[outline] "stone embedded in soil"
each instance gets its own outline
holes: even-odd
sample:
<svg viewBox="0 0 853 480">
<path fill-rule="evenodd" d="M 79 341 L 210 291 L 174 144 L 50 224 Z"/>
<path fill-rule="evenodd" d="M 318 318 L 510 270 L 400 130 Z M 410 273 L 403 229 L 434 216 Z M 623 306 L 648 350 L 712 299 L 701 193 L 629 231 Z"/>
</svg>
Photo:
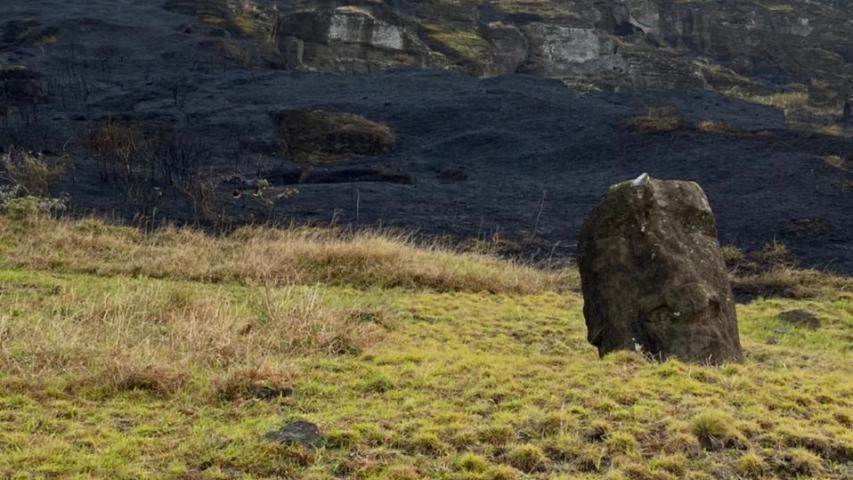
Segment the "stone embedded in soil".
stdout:
<svg viewBox="0 0 853 480">
<path fill-rule="evenodd" d="M 604 355 L 615 350 L 641 350 L 661 359 L 676 357 L 684 361 L 718 364 L 743 359 L 732 292 L 718 240 L 714 216 L 703 190 L 694 182 L 652 180 L 636 186 L 627 181 L 610 188 L 582 226 L 578 248 L 578 257 L 585 303 L 584 312 L 588 329 L 588 340 Z"/>
<path fill-rule="evenodd" d="M 288 397 L 293 394 L 293 389 L 288 387 L 279 388 L 271 387 L 259 387 L 255 389 L 253 396 L 257 399 L 267 401 L 275 400 L 279 398 Z"/>
<path fill-rule="evenodd" d="M 309 161 L 326 162 L 377 155 L 390 152 L 395 143 L 395 137 L 390 127 L 383 123 L 374 121 L 353 113 L 339 112 L 332 112 L 321 110 L 291 110 L 280 112 L 277 116 L 285 151 L 296 161 Z"/>
<path fill-rule="evenodd" d="M 317 425 L 304 421 L 294 421 L 279 430 L 269 432 L 265 434 L 265 438 L 272 441 L 283 444 L 296 444 L 311 448 L 316 448 L 322 445 L 324 439 Z"/>
</svg>

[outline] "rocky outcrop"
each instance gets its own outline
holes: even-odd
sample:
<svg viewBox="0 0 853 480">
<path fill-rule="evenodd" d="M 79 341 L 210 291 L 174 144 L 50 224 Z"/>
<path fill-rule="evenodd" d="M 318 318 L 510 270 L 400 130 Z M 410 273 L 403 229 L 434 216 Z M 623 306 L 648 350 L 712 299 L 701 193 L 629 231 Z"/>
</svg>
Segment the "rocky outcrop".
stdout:
<svg viewBox="0 0 853 480">
<path fill-rule="evenodd" d="M 616 43 L 609 35 L 593 28 L 566 27 L 547 23 L 534 23 L 525 27 L 524 32 L 530 44 L 530 50 L 528 60 L 523 71 L 527 71 L 551 78 L 559 78 L 574 84 L 593 83 L 592 78 L 600 78 L 603 83 L 613 83 L 613 77 L 628 75 L 629 64 L 624 56 L 619 53 Z"/>
<path fill-rule="evenodd" d="M 610 90 L 625 87 L 701 87 L 743 98 L 788 108 L 771 97 L 781 92 L 804 91 L 812 111 L 840 116 L 853 87 L 853 0 L 816 1 L 794 0 L 781 4 L 727 0 L 712 2 L 676 2 L 668 0 L 578 0 L 535 2 L 485 0 L 474 2 L 331 0 L 295 0 L 275 2 L 275 9 L 267 2 L 244 0 L 168 0 L 168 9 L 193 14 L 242 36 L 253 36 L 279 53 L 264 59 L 288 68 L 318 71 L 365 72 L 399 68 L 452 69 L 486 77 L 524 71 L 592 89 Z"/>
<path fill-rule="evenodd" d="M 714 217 L 705 194 L 695 182 L 663 181 L 642 178 L 612 186 L 584 223 L 579 239 L 578 256 L 584 299 L 584 313 L 588 329 L 588 340 L 597 347 L 601 355 L 617 350 L 640 350 L 660 359 L 675 357 L 687 361 L 717 364 L 742 360 L 733 295 L 718 242 Z"/>
<path fill-rule="evenodd" d="M 167 0 L 164 7 L 168 10 L 196 16 L 204 23 L 219 30 L 223 30 L 235 36 L 242 37 L 254 38 L 260 41 L 268 41 L 272 38 L 278 16 L 276 11 L 262 6 L 251 0 Z"/>
<path fill-rule="evenodd" d="M 431 52 L 412 32 L 414 26 L 407 26 L 398 15 L 386 8 L 364 8 L 352 6 L 341 6 L 336 8 L 326 8 L 297 11 L 283 15 L 278 23 L 276 40 L 287 67 L 307 70 L 361 72 L 400 67 L 423 68 L 435 66 L 431 60 Z"/>
<path fill-rule="evenodd" d="M 320 110 L 281 111 L 276 117 L 281 129 L 282 147 L 289 157 L 299 162 L 328 162 L 381 154 L 388 152 L 393 148 L 395 141 L 394 134 L 388 125 L 370 120 L 362 116 L 344 112 L 331 112 Z"/>
</svg>

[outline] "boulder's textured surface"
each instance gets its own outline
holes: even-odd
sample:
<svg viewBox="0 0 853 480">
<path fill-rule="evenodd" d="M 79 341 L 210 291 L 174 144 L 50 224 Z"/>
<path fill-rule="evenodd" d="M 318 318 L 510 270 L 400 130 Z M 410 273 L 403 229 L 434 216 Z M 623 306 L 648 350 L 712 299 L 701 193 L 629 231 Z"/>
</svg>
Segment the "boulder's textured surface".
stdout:
<svg viewBox="0 0 853 480">
<path fill-rule="evenodd" d="M 283 444 L 294 444 L 312 448 L 320 447 L 325 440 L 316 424 L 304 421 L 294 421 L 279 430 L 269 432 L 265 434 L 265 438 L 271 441 Z"/>
<path fill-rule="evenodd" d="M 345 6 L 296 11 L 282 16 L 276 28 L 277 36 L 275 41 L 284 56 L 285 65 L 289 68 L 309 70 L 355 72 L 363 73 L 381 69 L 407 67 L 418 68 L 441 67 L 430 62 L 430 51 L 414 33 L 414 29 L 389 8 L 380 4 L 371 9 L 352 6 Z"/>
<path fill-rule="evenodd" d="M 697 183 L 682 181 L 661 181 L 647 177 L 613 186 L 592 212 L 582 228 L 578 247 L 588 339 L 603 355 L 614 350 L 641 350 L 661 359 L 676 357 L 680 360 L 715 364 L 742 360 L 733 296 L 717 238 L 715 220 L 706 196 Z"/>
<path fill-rule="evenodd" d="M 391 150 L 395 142 L 394 134 L 386 124 L 373 121 L 359 115 L 343 112 L 332 112 L 320 110 L 309 110 L 305 111 L 285 111 L 278 114 L 284 146 L 290 157 L 300 161 L 316 161 L 325 162 L 381 154 Z"/>
</svg>

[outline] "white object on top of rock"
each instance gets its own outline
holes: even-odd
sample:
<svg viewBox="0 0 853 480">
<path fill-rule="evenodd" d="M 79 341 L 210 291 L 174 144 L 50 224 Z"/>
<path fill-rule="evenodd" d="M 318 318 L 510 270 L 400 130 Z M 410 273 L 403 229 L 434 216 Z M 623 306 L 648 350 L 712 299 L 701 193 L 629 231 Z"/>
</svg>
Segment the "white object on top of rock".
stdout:
<svg viewBox="0 0 853 480">
<path fill-rule="evenodd" d="M 647 184 L 650 180 L 651 177 L 650 177 L 648 173 L 644 173 L 632 181 L 631 186 L 636 187 L 642 186 Z"/>
</svg>

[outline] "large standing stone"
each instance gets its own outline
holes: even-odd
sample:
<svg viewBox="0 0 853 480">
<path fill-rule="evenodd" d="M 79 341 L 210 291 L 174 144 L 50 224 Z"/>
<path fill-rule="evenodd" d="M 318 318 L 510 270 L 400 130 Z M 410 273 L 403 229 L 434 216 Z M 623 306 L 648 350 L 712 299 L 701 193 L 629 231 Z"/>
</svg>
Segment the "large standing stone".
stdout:
<svg viewBox="0 0 853 480">
<path fill-rule="evenodd" d="M 682 181 L 665 181 L 650 179 L 646 176 L 632 182 L 626 182 L 612 186 L 587 219 L 581 231 L 578 248 L 588 339 L 603 355 L 614 350 L 641 350 L 661 359 L 674 357 L 687 361 L 717 364 L 742 360 L 733 296 L 717 238 L 715 220 L 706 196 L 697 183 Z"/>
</svg>

